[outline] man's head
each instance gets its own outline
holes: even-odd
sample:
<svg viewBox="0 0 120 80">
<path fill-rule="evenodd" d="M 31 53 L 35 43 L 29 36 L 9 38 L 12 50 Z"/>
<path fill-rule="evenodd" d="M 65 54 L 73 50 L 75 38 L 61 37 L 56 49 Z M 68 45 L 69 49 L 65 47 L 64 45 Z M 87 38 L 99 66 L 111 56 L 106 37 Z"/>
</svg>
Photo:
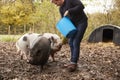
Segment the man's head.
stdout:
<svg viewBox="0 0 120 80">
<path fill-rule="evenodd" d="M 64 2 L 64 0 L 51 0 L 51 2 L 58 6 L 61 6 Z"/>
</svg>

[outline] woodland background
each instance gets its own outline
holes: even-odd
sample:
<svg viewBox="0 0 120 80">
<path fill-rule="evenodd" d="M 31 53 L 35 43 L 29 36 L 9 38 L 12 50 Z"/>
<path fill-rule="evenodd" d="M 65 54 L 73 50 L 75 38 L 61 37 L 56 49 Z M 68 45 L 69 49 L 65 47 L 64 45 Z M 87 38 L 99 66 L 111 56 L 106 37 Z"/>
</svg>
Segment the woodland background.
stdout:
<svg viewBox="0 0 120 80">
<path fill-rule="evenodd" d="M 29 31 L 40 33 L 49 32 L 56 33 L 60 35 L 61 37 L 61 35 L 57 29 L 56 28 L 56 24 L 57 22 L 60 18 L 59 10 L 58 7 L 51 3 L 50 0 L 0 0 L 0 34 L 5 35 L 20 35 Z M 99 12 L 91 14 L 87 13 L 86 13 L 88 17 L 88 27 L 86 32 L 85 35 L 84 39 L 87 39 L 90 33 L 96 28 L 102 25 L 106 24 L 110 24 L 120 26 L 120 0 L 113 0 L 113 8 L 108 9 L 110 10 L 105 9 L 105 13 L 101 13 Z M 88 5 L 84 3 L 85 0 L 82 0 L 84 4 L 85 6 Z M 106 5 L 103 5 L 103 7 L 106 7 Z M 89 1 L 94 1 L 92 0 L 91 0 Z"/>
</svg>

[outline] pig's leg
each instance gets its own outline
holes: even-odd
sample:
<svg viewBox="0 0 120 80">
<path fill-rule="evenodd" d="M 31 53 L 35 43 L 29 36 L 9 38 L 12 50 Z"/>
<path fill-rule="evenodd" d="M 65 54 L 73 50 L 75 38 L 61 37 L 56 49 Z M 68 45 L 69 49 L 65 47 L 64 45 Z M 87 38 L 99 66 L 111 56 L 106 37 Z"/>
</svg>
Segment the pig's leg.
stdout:
<svg viewBox="0 0 120 80">
<path fill-rule="evenodd" d="M 40 69 L 41 67 L 40 71 L 41 73 L 43 69 L 43 65 L 40 65 Z"/>
<path fill-rule="evenodd" d="M 54 53 L 51 53 L 51 57 L 53 61 L 54 62 L 55 62 Z"/>
<path fill-rule="evenodd" d="M 57 47 L 53 46 L 51 46 L 51 48 L 50 55 L 53 61 L 54 63 L 55 61 L 54 54 L 56 53 Z"/>
<path fill-rule="evenodd" d="M 21 61 L 23 58 L 23 52 L 21 50 L 17 50 L 17 54 L 21 55 L 20 56 Z"/>
<path fill-rule="evenodd" d="M 27 58 L 26 53 L 23 53 L 23 59 L 26 60 L 27 60 Z"/>
</svg>

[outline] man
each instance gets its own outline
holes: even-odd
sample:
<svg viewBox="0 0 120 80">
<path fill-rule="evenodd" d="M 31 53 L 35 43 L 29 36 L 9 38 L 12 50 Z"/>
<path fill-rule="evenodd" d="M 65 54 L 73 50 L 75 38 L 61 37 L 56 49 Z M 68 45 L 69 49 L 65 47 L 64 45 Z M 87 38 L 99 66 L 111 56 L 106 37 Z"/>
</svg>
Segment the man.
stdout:
<svg viewBox="0 0 120 80">
<path fill-rule="evenodd" d="M 79 58 L 80 50 L 80 44 L 84 34 L 87 27 L 87 17 L 83 9 L 84 9 L 84 6 L 80 0 L 51 0 L 51 2 L 58 6 L 59 6 L 59 10 L 61 15 L 61 17 L 68 16 L 74 25 L 76 26 L 77 30 L 76 34 L 72 37 L 69 38 L 69 44 L 71 51 L 71 57 L 70 64 L 66 66 L 68 71 L 71 72 L 75 71 L 77 67 L 77 63 Z"/>
</svg>

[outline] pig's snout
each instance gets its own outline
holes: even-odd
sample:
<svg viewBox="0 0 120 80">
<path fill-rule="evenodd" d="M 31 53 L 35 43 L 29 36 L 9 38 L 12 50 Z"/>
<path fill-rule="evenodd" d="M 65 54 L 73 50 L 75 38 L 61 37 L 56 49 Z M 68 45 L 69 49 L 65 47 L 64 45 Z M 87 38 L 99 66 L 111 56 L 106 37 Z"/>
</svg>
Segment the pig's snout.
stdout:
<svg viewBox="0 0 120 80">
<path fill-rule="evenodd" d="M 53 46 L 57 48 L 53 49 L 53 50 L 59 51 L 61 48 L 63 44 L 61 43 L 58 44 Z"/>
<path fill-rule="evenodd" d="M 34 65 L 38 65 L 37 64 L 34 58 L 32 57 L 34 56 L 29 56 L 27 59 L 27 63 Z"/>
<path fill-rule="evenodd" d="M 63 44 L 61 42 L 58 46 L 58 47 L 60 50 Z"/>
</svg>

